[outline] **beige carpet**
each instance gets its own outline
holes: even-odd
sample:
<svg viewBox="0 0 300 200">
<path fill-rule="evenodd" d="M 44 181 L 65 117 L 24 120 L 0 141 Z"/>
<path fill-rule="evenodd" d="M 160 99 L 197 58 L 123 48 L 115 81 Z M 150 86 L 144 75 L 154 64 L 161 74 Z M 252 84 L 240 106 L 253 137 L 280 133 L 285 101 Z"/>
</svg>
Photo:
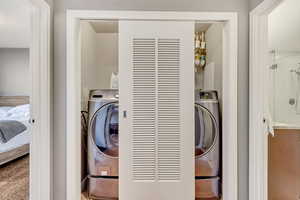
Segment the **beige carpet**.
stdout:
<svg viewBox="0 0 300 200">
<path fill-rule="evenodd" d="M 29 198 L 29 156 L 27 156 L 12 162 L 2 167 L 0 167 L 0 200 L 28 200 Z"/>
</svg>

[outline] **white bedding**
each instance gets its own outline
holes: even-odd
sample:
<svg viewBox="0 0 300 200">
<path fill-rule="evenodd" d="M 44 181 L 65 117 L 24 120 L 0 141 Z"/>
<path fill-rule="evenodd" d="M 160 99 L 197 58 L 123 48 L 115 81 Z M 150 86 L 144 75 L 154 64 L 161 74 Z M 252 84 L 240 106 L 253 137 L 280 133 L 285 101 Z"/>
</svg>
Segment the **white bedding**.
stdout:
<svg viewBox="0 0 300 200">
<path fill-rule="evenodd" d="M 1 142 L 0 145 L 0 153 L 7 152 L 14 149 L 30 143 L 31 137 L 31 127 L 29 123 L 30 111 L 29 104 L 25 104 L 27 105 L 23 105 L 14 107 L 0 107 L 0 120 L 16 120 L 22 122 L 27 128 L 25 131 L 18 135 L 13 138 L 6 143 L 2 144 Z"/>
</svg>

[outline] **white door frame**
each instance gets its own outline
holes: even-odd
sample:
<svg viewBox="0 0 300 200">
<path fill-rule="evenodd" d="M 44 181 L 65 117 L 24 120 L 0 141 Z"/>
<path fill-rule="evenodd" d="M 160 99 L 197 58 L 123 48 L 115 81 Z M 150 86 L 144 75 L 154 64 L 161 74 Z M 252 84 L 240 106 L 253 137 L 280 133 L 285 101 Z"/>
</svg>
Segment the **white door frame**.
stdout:
<svg viewBox="0 0 300 200">
<path fill-rule="evenodd" d="M 32 5 L 31 14 L 31 33 L 30 56 L 30 67 L 32 78 L 32 90 L 30 98 L 31 112 L 32 134 L 30 148 L 30 200 L 52 200 L 52 123 L 51 106 L 52 102 L 51 79 L 51 47 L 50 43 L 51 33 L 51 11 L 48 3 L 43 0 L 31 0 L 29 1 Z"/>
<path fill-rule="evenodd" d="M 80 20 L 110 19 L 123 20 L 161 20 L 192 21 L 220 21 L 224 22 L 223 41 L 223 61 L 224 65 L 223 76 L 223 115 L 227 117 L 223 117 L 223 184 L 223 200 L 237 200 L 238 190 L 238 171 L 237 154 L 238 150 L 237 145 L 237 74 L 238 42 L 238 18 L 237 13 L 233 12 L 167 12 L 145 11 L 106 11 L 84 10 L 67 10 L 67 33 L 66 37 L 67 41 L 67 130 L 67 200 L 80 200 L 81 192 L 81 134 L 80 110 L 81 106 L 81 89 L 80 34 Z"/>
<path fill-rule="evenodd" d="M 268 198 L 268 133 L 266 133 L 266 120 L 265 111 L 267 100 L 267 65 L 269 64 L 268 31 L 268 15 L 284 0 L 265 0 L 250 13 L 250 76 L 249 80 L 250 88 L 249 98 L 250 102 L 249 107 L 249 178 L 249 200 L 267 200 Z"/>
</svg>

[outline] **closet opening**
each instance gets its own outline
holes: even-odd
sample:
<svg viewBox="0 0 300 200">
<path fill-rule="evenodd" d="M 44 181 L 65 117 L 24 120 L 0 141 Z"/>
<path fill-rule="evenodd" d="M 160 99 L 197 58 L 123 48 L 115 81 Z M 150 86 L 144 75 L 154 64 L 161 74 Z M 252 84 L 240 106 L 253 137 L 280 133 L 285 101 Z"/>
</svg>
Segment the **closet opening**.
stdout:
<svg viewBox="0 0 300 200">
<path fill-rule="evenodd" d="M 67 199 L 131 199 L 191 199 L 202 200 L 237 199 L 237 134 L 236 98 L 237 86 L 237 17 L 235 13 L 188 13 L 109 11 L 69 11 L 67 15 L 67 94 L 68 98 L 67 111 L 67 155 Z"/>
<path fill-rule="evenodd" d="M 222 80 L 223 62 L 223 22 L 207 23 L 199 22 L 195 24 L 195 45 L 194 43 L 195 51 L 194 65 L 195 71 L 195 143 L 195 198 L 200 200 L 209 199 L 221 199 L 222 195 L 222 112 L 222 96 L 223 84 Z"/>
<path fill-rule="evenodd" d="M 119 47 L 118 20 L 83 20 L 80 22 L 81 30 L 81 108 L 82 124 L 81 128 L 82 132 L 81 149 L 82 163 L 81 171 L 82 199 L 91 198 L 112 198 L 118 196 L 118 170 L 119 166 L 118 162 L 119 152 L 119 121 L 118 117 L 119 113 L 118 90 L 118 55 Z"/>
<path fill-rule="evenodd" d="M 250 16 L 251 25 L 250 30 L 250 93 L 249 98 L 250 102 L 249 135 L 249 161 L 249 199 L 265 200 L 268 199 L 293 199 L 299 197 L 300 179 L 300 147 L 299 143 L 300 133 L 300 63 L 300 31 L 299 27 L 300 17 L 298 10 L 300 6 L 300 1 L 294 0 L 274 0 L 272 1 L 263 1 L 256 8 L 251 11 Z"/>
<path fill-rule="evenodd" d="M 119 195 L 119 94 L 119 22 L 116 20 L 81 20 L 80 24 L 81 28 L 81 108 L 82 124 L 81 128 L 82 132 L 81 149 L 82 163 L 81 171 L 82 199 L 90 198 L 93 199 L 106 198 L 117 199 Z M 194 43 L 194 88 L 195 106 L 194 114 L 195 138 L 195 198 L 199 200 L 212 199 L 220 199 L 222 196 L 222 150 L 221 146 L 222 142 L 222 108 L 222 79 L 223 43 L 222 39 L 223 35 L 223 23 L 219 22 L 195 22 L 194 33 L 193 39 Z M 173 76 L 168 75 L 169 81 L 175 80 Z M 173 88 L 169 87 L 168 92 L 172 92 Z M 143 51 L 147 53 L 146 45 Z M 175 55 L 170 54 L 168 59 Z M 142 46 L 136 46 L 137 49 Z M 159 48 L 156 53 L 160 52 Z"/>
</svg>

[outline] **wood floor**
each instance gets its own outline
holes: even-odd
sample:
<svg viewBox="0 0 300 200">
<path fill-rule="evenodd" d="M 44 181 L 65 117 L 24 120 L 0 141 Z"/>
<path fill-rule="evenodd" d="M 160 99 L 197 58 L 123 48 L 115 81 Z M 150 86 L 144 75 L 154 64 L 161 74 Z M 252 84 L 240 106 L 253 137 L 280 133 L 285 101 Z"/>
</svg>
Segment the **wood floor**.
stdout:
<svg viewBox="0 0 300 200">
<path fill-rule="evenodd" d="M 275 136 L 269 136 L 269 152 L 268 167 L 269 165 L 268 174 L 268 195 L 270 200 L 277 200 L 281 199 L 286 200 L 293 200 L 300 199 L 300 135 L 300 130 L 284 129 L 275 130 Z"/>
<path fill-rule="evenodd" d="M 25 157 L 9 163 L 4 166 L 0 167 L 0 200 L 28 200 L 29 198 L 29 156 L 25 156 Z"/>
<path fill-rule="evenodd" d="M 87 198 L 87 193 L 85 192 L 86 193 L 82 193 L 81 198 L 81 200 L 89 200 L 88 196 Z"/>
<path fill-rule="evenodd" d="M 28 200 L 29 198 L 29 156 L 26 156 L 22 158 L 12 162 L 2 167 L 0 167 L 0 200 Z M 81 196 L 81 200 L 91 200 L 86 196 L 88 195 L 84 192 Z M 216 199 L 212 199 L 210 200 L 214 200 Z"/>
<path fill-rule="evenodd" d="M 87 196 L 87 194 L 85 191 L 83 194 L 82 192 L 81 199 L 82 200 L 91 200 L 93 199 L 89 199 Z M 221 200 L 218 198 L 207 198 L 209 199 L 205 198 L 207 199 L 195 199 L 198 200 Z"/>
</svg>

